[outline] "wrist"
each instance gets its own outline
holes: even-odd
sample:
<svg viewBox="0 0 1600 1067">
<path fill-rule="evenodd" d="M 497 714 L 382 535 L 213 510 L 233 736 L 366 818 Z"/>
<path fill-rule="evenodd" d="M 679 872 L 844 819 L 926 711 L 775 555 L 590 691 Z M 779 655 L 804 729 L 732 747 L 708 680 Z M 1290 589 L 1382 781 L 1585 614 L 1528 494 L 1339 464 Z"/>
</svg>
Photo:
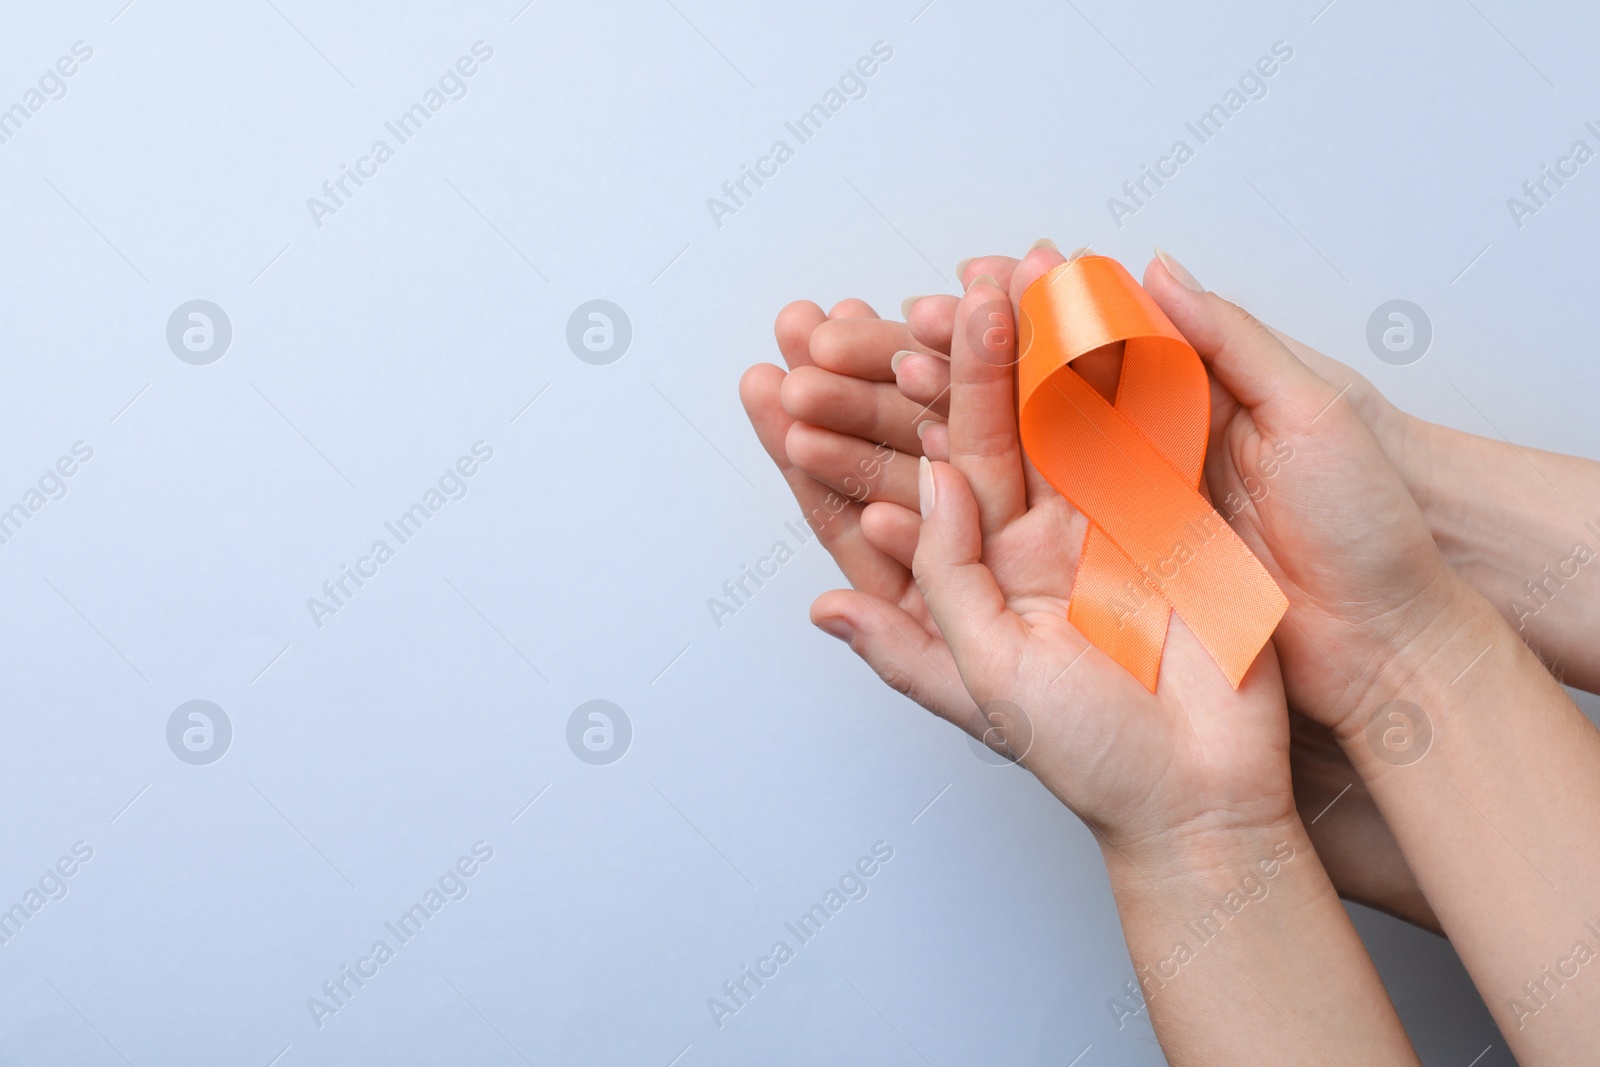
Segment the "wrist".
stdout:
<svg viewBox="0 0 1600 1067">
<path fill-rule="evenodd" d="M 1258 818 L 1230 813 L 1206 815 L 1156 832 L 1139 835 L 1096 835 L 1113 884 L 1135 882 L 1147 891 L 1154 887 L 1170 888 L 1183 897 L 1191 897 L 1196 889 L 1221 897 L 1239 886 L 1244 876 L 1253 872 L 1256 878 L 1276 877 L 1278 866 L 1309 850 L 1309 838 L 1291 802 L 1288 810 Z"/>
<path fill-rule="evenodd" d="M 1531 559 L 1539 558 L 1549 536 L 1542 536 L 1536 517 L 1546 510 L 1529 493 L 1528 478 L 1536 475 L 1514 446 L 1425 421 L 1406 414 L 1403 456 L 1394 462 L 1447 563 L 1477 588 L 1493 588 L 1500 578 L 1522 575 Z"/>
<path fill-rule="evenodd" d="M 1516 640 L 1494 608 L 1451 569 L 1442 565 L 1426 599 L 1418 599 L 1416 620 L 1392 644 L 1374 653 L 1372 670 L 1348 688 L 1332 728 L 1341 747 L 1363 778 L 1386 766 L 1406 766 L 1423 757 L 1450 703 L 1444 696 L 1465 679 L 1497 640 Z"/>
</svg>

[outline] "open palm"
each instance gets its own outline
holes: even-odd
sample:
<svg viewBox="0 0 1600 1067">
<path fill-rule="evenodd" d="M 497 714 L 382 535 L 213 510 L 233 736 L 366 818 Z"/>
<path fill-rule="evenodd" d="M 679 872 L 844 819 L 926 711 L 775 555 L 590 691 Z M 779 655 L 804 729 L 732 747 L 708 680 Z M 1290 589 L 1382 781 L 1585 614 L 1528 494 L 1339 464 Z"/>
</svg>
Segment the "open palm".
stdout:
<svg viewBox="0 0 1600 1067">
<path fill-rule="evenodd" d="M 907 464 L 847 487 L 844 481 L 863 469 L 860 439 L 777 417 L 770 394 L 776 384 L 784 408 L 804 408 L 805 365 L 835 363 L 849 346 L 837 335 L 904 328 L 856 314 L 818 340 L 785 382 L 775 367 L 746 382 L 746 402 L 765 442 L 783 430 L 783 458 L 819 474 L 813 493 L 833 484 L 859 498 L 832 535 L 855 567 L 854 589 L 826 593 L 813 608 L 813 619 L 849 642 L 880 674 L 938 713 L 993 743 L 1000 739 L 1056 794 L 1114 841 L 1222 820 L 1274 824 L 1294 811 L 1287 764 L 1289 737 L 1280 684 L 1269 650 L 1236 693 L 1180 619 L 1172 623 L 1157 693 L 1151 694 L 1115 662 L 1088 644 L 1067 619 L 1067 603 L 1086 522 L 1022 459 L 1012 391 L 1013 329 L 964 330 L 974 314 L 988 324 L 1001 308 L 1009 325 L 1013 311 L 1008 292 L 980 282 L 962 299 L 952 339 L 948 429 L 937 428 L 951 461 L 927 468 L 936 504 L 928 525 L 905 507 Z M 1062 259 L 1041 249 L 1009 279 L 1014 294 Z M 789 480 L 812 477 L 791 467 Z M 914 559 L 916 582 L 904 567 Z"/>
</svg>

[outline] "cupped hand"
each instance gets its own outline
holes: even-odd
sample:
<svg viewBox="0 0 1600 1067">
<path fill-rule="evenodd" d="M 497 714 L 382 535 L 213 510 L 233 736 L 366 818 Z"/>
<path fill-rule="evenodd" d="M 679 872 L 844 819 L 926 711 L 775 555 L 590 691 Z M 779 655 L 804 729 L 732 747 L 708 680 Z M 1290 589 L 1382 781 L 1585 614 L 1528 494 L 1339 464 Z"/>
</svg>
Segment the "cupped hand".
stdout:
<svg viewBox="0 0 1600 1067">
<path fill-rule="evenodd" d="M 767 363 L 750 367 L 740 382 L 741 399 L 759 439 L 790 487 L 806 519 L 855 589 L 824 594 L 813 607 L 812 618 L 821 629 L 853 645 L 887 684 L 977 736 L 986 727 L 929 615 L 908 566 L 916 528 L 909 529 L 910 547 L 886 550 L 905 541 L 907 509 L 882 501 L 916 502 L 916 454 L 888 447 L 887 441 L 909 433 L 915 448 L 915 420 L 922 408 L 905 400 L 893 385 L 885 357 L 877 373 L 860 358 L 865 353 L 915 346 L 904 324 L 882 320 L 863 301 L 840 302 L 828 314 L 810 300 L 793 302 L 780 312 L 774 332 L 788 371 Z M 795 412 L 831 411 L 826 427 L 799 421 Z M 878 440 L 868 441 L 847 430 L 871 424 L 879 428 Z"/>
<path fill-rule="evenodd" d="M 926 468 L 933 506 L 927 521 L 897 502 L 904 494 L 885 478 L 870 488 L 854 528 L 875 551 L 876 575 L 851 576 L 858 589 L 825 594 L 812 609 L 817 623 L 846 638 L 880 674 L 899 682 L 926 705 L 976 734 L 1000 735 L 1043 783 L 1116 845 L 1232 824 L 1279 825 L 1295 815 L 1288 768 L 1289 730 L 1272 651 L 1268 649 L 1236 693 L 1185 625 L 1175 620 L 1169 635 L 1157 693 L 1151 693 L 1081 636 L 1066 619 L 1073 570 L 1087 523 L 1024 461 L 1018 441 L 1012 371 L 1015 332 L 1011 297 L 1064 258 L 1052 249 L 1038 249 L 1008 274 L 1008 291 L 981 277 L 952 310 L 947 426 L 938 428 L 948 460 Z M 753 390 L 747 375 L 746 400 L 764 440 L 775 442 L 782 421 L 772 409 L 774 383 L 785 418 L 816 414 L 769 371 Z M 890 560 L 900 564 L 914 553 L 920 598 L 880 576 Z M 837 483 L 845 471 L 807 460 L 818 487 Z M 782 429 L 791 445 L 778 462 L 796 472 L 792 428 Z M 887 398 L 860 391 L 862 406 L 883 407 Z M 997 308 L 1003 310 L 1005 329 L 987 328 Z M 952 675 L 969 699 L 957 700 L 948 685 Z M 905 679 L 935 676 L 940 680 L 904 686 Z"/>
<path fill-rule="evenodd" d="M 1388 663 L 1434 628 L 1447 625 L 1466 588 L 1440 554 L 1420 509 L 1369 424 L 1348 398 L 1357 391 L 1354 380 L 1337 387 L 1314 372 L 1279 337 L 1239 307 L 1205 290 L 1168 256 L 1152 262 L 1145 274 L 1144 287 L 1201 355 L 1212 374 L 1212 431 L 1205 469 L 1213 499 L 1288 596 L 1290 607 L 1275 635 L 1289 697 L 1296 707 L 1336 733 L 1346 732 L 1371 710 L 1364 699 Z"/>
<path fill-rule="evenodd" d="M 995 279 L 979 275 L 961 298 L 952 323 L 946 462 L 922 460 L 919 481 L 920 526 L 914 556 L 916 583 L 969 692 L 1029 770 L 1118 847 L 1240 826 L 1282 825 L 1295 817 L 1288 767 L 1289 730 L 1274 655 L 1267 649 L 1236 692 L 1180 619 L 1171 624 L 1156 692 L 1151 693 L 1117 663 L 1089 643 L 1068 620 L 1068 601 L 1086 522 L 1025 460 L 1018 436 L 1013 368 L 1015 363 L 1014 305 Z M 1065 259 L 1053 249 L 1035 249 L 1013 272 L 1008 289 L 1016 293 Z"/>
<path fill-rule="evenodd" d="M 902 308 L 907 324 L 887 322 L 858 301 L 846 301 L 827 316 L 814 303 L 800 302 L 785 308 L 777 323 L 780 347 L 794 374 L 768 366 L 752 368 L 744 383 L 745 400 L 758 433 L 808 512 L 829 496 L 857 500 L 822 533 L 825 543 L 863 599 L 841 590 L 819 597 L 812 616 L 823 629 L 848 641 L 889 684 L 977 736 L 996 733 L 955 677 L 954 665 L 909 571 L 919 532 L 915 478 L 908 476 L 918 454 L 948 459 L 951 350 L 959 297 L 940 295 L 908 299 Z M 1342 894 L 1437 930 L 1437 923 L 1369 794 L 1326 730 L 1294 715 L 1292 767 L 1300 813 Z M 1389 447 L 1399 447 L 1405 418 L 1354 371 L 1286 337 L 1294 352 L 1339 388 Z M 1015 302 L 1022 290 L 1015 257 L 987 256 L 966 262 L 962 280 L 991 275 Z M 1117 356 L 1107 353 L 1076 360 L 1075 368 L 1109 396 L 1115 390 Z M 1020 277 L 1030 282 L 1060 258 L 1043 253 Z M 1067 543 L 1081 542 L 1082 527 L 1074 523 Z M 986 550 L 992 561 L 1004 546 L 990 544 Z"/>
</svg>

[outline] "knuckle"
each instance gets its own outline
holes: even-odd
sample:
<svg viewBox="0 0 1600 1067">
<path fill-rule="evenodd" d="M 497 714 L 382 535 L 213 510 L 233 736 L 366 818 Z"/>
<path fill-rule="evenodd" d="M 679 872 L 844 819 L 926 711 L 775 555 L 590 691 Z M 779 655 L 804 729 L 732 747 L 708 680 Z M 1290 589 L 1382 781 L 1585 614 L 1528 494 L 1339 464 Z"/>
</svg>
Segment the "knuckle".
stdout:
<svg viewBox="0 0 1600 1067">
<path fill-rule="evenodd" d="M 917 700 L 918 687 L 912 675 L 897 663 L 880 663 L 874 665 L 875 671 L 883 682 L 900 694 Z"/>
<path fill-rule="evenodd" d="M 818 321 L 823 317 L 820 307 L 810 300 L 796 300 L 781 309 L 775 320 L 774 327 L 775 334 L 780 342 L 803 342 L 813 331 Z"/>
<path fill-rule="evenodd" d="M 818 325 L 812 334 L 810 342 L 812 359 L 821 367 L 836 367 L 842 363 L 850 347 L 854 321 L 849 319 L 831 319 Z"/>
</svg>

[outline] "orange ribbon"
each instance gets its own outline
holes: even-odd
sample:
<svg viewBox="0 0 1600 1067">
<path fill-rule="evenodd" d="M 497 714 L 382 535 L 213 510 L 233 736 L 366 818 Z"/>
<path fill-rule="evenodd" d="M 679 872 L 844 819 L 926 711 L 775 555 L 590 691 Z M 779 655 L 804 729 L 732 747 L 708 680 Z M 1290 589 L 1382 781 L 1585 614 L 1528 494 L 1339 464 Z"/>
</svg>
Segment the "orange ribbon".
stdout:
<svg viewBox="0 0 1600 1067">
<path fill-rule="evenodd" d="M 1059 266 L 1030 286 L 1021 298 L 1019 382 L 1021 439 L 1027 454 L 1040 473 L 1090 520 L 1069 604 L 1069 619 L 1091 641 L 1155 691 L 1170 612 L 1176 610 L 1236 689 L 1287 609 L 1287 599 L 1254 555 L 1199 492 L 1210 419 L 1208 375 L 1196 352 L 1119 262 L 1102 256 L 1083 256 Z M 1120 342 L 1126 342 L 1114 406 L 1068 365 L 1073 359 Z"/>
</svg>

